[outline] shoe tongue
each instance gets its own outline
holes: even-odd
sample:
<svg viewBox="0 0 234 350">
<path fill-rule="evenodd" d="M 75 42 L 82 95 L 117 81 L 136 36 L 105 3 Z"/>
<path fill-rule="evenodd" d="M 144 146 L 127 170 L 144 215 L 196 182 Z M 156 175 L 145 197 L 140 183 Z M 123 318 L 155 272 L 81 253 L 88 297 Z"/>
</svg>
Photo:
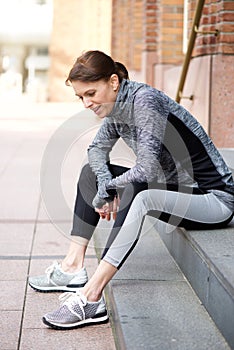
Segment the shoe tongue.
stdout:
<svg viewBox="0 0 234 350">
<path fill-rule="evenodd" d="M 79 291 L 78 291 L 75 293 L 78 301 L 78 298 L 82 303 L 84 305 L 88 304 L 87 303 L 87 298 Z"/>
</svg>

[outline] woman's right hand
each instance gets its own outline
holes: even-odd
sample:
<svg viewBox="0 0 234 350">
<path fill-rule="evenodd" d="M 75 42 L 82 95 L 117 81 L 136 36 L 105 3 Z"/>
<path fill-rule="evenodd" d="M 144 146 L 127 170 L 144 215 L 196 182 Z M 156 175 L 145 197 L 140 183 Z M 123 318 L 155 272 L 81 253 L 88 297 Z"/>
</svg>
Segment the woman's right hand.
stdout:
<svg viewBox="0 0 234 350">
<path fill-rule="evenodd" d="M 95 208 L 95 211 L 99 213 L 99 214 L 102 219 L 107 219 L 105 220 L 110 221 L 112 216 L 112 219 L 115 220 L 116 218 L 119 205 L 119 197 L 114 197 L 114 200 L 111 202 L 106 202 L 103 206 L 102 208 Z"/>
</svg>

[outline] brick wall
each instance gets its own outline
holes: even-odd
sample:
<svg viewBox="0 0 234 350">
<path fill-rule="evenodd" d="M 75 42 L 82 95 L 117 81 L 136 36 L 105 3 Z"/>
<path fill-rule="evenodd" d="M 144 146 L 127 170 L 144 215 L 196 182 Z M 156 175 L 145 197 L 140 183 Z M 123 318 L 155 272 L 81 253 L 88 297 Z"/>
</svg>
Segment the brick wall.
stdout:
<svg viewBox="0 0 234 350">
<path fill-rule="evenodd" d="M 206 0 L 203 10 L 202 17 L 200 22 L 199 31 L 213 31 L 217 30 L 219 31 L 218 35 L 210 34 L 198 34 L 196 39 L 195 48 L 193 52 L 193 57 L 202 55 L 217 54 L 234 54 L 234 1 L 232 0 L 227 1 L 213 0 Z M 190 0 L 190 21 L 193 14 L 195 6 L 196 0 Z"/>
<path fill-rule="evenodd" d="M 159 16 L 160 18 L 158 31 L 160 32 L 160 43 L 159 47 L 160 53 L 160 63 L 167 64 L 180 64 L 183 60 L 184 56 L 182 50 L 183 28 L 183 8 L 184 0 L 160 0 Z"/>
<path fill-rule="evenodd" d="M 129 70 L 141 70 L 142 37 L 143 38 L 143 0 L 112 0 L 112 41 L 111 50 L 113 58 L 125 64 Z"/>
<path fill-rule="evenodd" d="M 233 113 L 234 107 L 233 92 L 234 56 L 234 1 L 228 0 L 206 0 L 205 2 L 199 27 L 199 31 L 204 31 L 208 32 L 218 30 L 218 35 L 198 33 L 196 38 L 191 67 L 186 82 L 187 86 L 192 86 L 194 82 L 194 100 L 192 108 L 198 110 L 201 104 L 201 95 L 207 94 L 204 88 L 200 87 L 201 91 L 196 90 L 196 83 L 201 77 L 202 71 L 208 82 L 207 88 L 208 94 L 206 103 L 207 114 L 202 116 L 202 118 L 207 120 L 207 128 L 210 135 L 217 147 L 234 147 L 234 140 L 233 136 L 234 132 Z M 197 0 L 189 0 L 189 31 L 191 30 L 191 26 Z M 200 68 L 196 77 L 193 68 L 196 64 Z M 204 62 L 206 62 L 207 69 L 204 71 Z M 198 112 L 198 120 L 200 116 Z"/>
<path fill-rule="evenodd" d="M 64 101 L 73 98 L 73 92 L 64 86 L 64 81 L 74 59 L 81 51 L 94 48 L 100 49 L 112 55 L 114 59 L 123 62 L 130 71 L 131 78 L 148 83 L 161 89 L 174 98 L 178 84 L 184 56 L 182 49 L 184 0 L 82 0 L 54 0 L 54 24 L 50 47 L 51 61 L 49 93 L 51 101 Z M 219 30 L 219 35 L 209 34 L 198 34 L 195 44 L 183 95 L 187 96 L 194 95 L 193 101 L 183 99 L 181 103 L 193 113 L 196 118 L 200 120 L 209 132 L 218 147 L 234 147 L 233 135 L 234 131 L 233 116 L 234 102 L 233 98 L 234 36 L 234 0 L 206 0 L 200 24 L 199 30 Z M 189 36 L 195 8 L 198 0 L 188 0 L 188 36 Z"/>
<path fill-rule="evenodd" d="M 144 23 L 143 30 L 143 50 L 146 51 L 152 51 L 157 52 L 158 48 L 159 32 L 158 30 L 159 26 L 159 19 L 158 21 L 159 10 L 157 2 L 157 0 L 146 0 L 144 3 L 144 20 L 143 25 Z"/>
<path fill-rule="evenodd" d="M 183 58 L 182 48 L 183 26 L 183 0 L 113 0 L 112 17 L 112 55 L 116 60 L 120 60 L 127 65 L 128 69 L 133 70 L 139 70 L 142 68 L 148 70 L 145 75 L 145 80 L 150 83 L 153 83 L 149 76 L 153 74 L 149 66 L 157 63 L 170 64 L 178 64 L 182 62 Z M 142 65 L 142 54 L 143 52 L 145 61 Z"/>
<path fill-rule="evenodd" d="M 112 25 L 112 55 L 126 64 L 129 70 L 139 70 L 141 79 L 151 85 L 163 90 L 174 98 L 177 90 L 182 64 L 185 56 L 182 50 L 183 40 L 184 0 L 113 0 Z M 184 90 L 184 96 L 194 95 L 193 101 L 184 99 L 180 102 L 186 106 L 203 125 L 212 137 L 216 145 L 220 147 L 234 147 L 233 132 L 233 84 L 234 24 L 234 0 L 206 0 L 201 18 L 199 30 L 212 31 L 219 29 L 219 35 L 209 34 L 198 34 L 196 40 Z M 198 0 L 188 0 L 188 39 L 191 31 L 191 27 L 196 6 Z"/>
</svg>

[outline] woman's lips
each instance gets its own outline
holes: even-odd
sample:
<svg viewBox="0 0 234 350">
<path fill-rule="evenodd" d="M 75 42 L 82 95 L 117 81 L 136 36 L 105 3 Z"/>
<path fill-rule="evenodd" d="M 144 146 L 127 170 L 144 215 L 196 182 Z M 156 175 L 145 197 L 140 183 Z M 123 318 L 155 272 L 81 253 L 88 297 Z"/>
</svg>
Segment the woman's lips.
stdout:
<svg viewBox="0 0 234 350">
<path fill-rule="evenodd" d="M 100 109 L 101 106 L 100 105 L 92 109 L 94 113 L 98 114 L 96 115 L 100 114 L 98 113 Z"/>
</svg>

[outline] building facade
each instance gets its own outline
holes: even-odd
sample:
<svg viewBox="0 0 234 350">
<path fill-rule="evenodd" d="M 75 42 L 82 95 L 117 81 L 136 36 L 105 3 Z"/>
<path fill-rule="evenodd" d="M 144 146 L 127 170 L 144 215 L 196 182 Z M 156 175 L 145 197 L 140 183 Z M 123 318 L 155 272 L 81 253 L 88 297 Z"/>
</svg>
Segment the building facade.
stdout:
<svg viewBox="0 0 234 350">
<path fill-rule="evenodd" d="M 234 0 L 228 0 L 68 0 L 9 0 L 0 6 L 0 98 L 8 88 L 16 93 L 29 92 L 34 96 L 36 101 L 75 101 L 74 92 L 63 84 L 67 75 L 76 58 L 85 50 L 94 49 L 102 50 L 111 55 L 116 60 L 124 63 L 129 71 L 131 79 L 147 83 L 163 91 L 173 98 L 176 96 L 187 49 L 193 26 L 193 20 L 199 3 L 204 2 L 194 45 L 180 102 L 198 119 L 211 136 L 218 147 L 234 147 L 234 100 L 232 96 L 234 79 Z M 10 10 L 14 5 L 14 13 Z M 14 23 L 14 30 L 10 23 Z"/>
<path fill-rule="evenodd" d="M 60 100 L 70 97 L 62 86 L 59 71 L 67 72 L 75 58 L 84 50 L 97 48 L 111 54 L 115 60 L 123 62 L 129 70 L 131 79 L 145 82 L 164 91 L 171 97 L 175 99 L 190 34 L 195 11 L 199 0 L 110 0 L 94 1 L 71 0 L 67 3 L 63 0 L 54 0 L 54 22 L 52 38 L 50 49 L 52 63 L 51 68 L 50 100 Z M 234 100 L 232 96 L 232 89 L 234 78 L 234 2 L 225 0 L 205 0 L 195 43 L 180 103 L 190 110 L 209 133 L 218 147 L 234 147 L 233 131 L 234 109 Z M 54 87 L 57 92 L 53 92 Z"/>
<path fill-rule="evenodd" d="M 146 82 L 164 91 L 171 97 L 175 98 L 190 35 L 194 16 L 199 0 L 113 0 L 112 25 L 112 55 L 126 63 L 133 77 Z M 218 147 L 234 147 L 234 100 L 232 96 L 234 80 L 234 2 L 226 0 L 205 0 L 194 47 L 191 58 L 182 96 L 180 103 L 191 111 L 209 133 Z"/>
</svg>

